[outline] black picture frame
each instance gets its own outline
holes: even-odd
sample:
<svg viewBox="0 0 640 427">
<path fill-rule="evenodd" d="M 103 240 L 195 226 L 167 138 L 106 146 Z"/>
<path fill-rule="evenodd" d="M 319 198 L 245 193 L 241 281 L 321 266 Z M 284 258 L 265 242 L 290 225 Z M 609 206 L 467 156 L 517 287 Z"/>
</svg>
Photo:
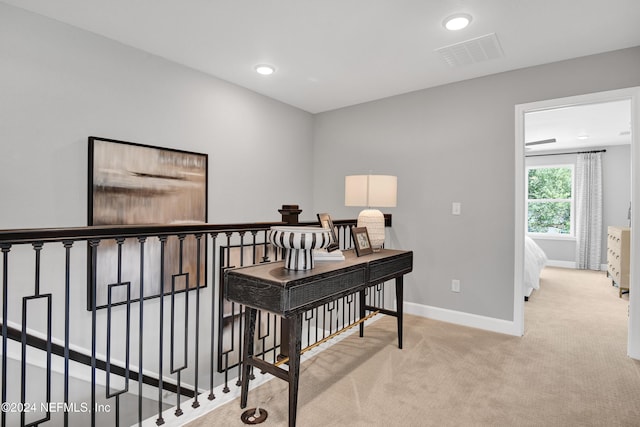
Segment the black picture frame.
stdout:
<svg viewBox="0 0 640 427">
<path fill-rule="evenodd" d="M 373 253 L 373 249 L 371 245 L 370 241 L 366 227 L 351 227 L 351 233 L 354 244 L 355 250 L 358 257 L 369 254 Z"/>
<path fill-rule="evenodd" d="M 92 136 L 88 140 L 88 226 L 200 223 L 206 224 L 208 214 L 208 154 L 198 153 Z M 192 235 L 187 235 L 181 245 L 177 236 L 169 236 L 165 245 L 164 280 L 164 289 L 161 290 L 160 239 L 148 237 L 144 243 L 145 259 L 143 290 L 140 284 L 140 243 L 135 239 L 126 239 L 120 247 L 115 240 L 104 240 L 96 247 L 88 245 L 87 310 L 92 310 L 94 296 L 96 309 L 126 303 L 128 298 L 124 289 L 112 286 L 119 283 L 116 273 L 119 261 L 121 269 L 120 282 L 130 282 L 130 301 L 138 301 L 141 295 L 146 299 L 206 286 L 207 245 L 206 238 L 197 239 Z M 123 251 L 118 262 L 118 250 Z M 182 270 L 178 267 L 182 255 Z"/>
<path fill-rule="evenodd" d="M 330 245 L 326 248 L 329 253 L 335 250 L 339 249 L 339 241 L 335 232 L 335 227 L 332 220 L 330 215 L 327 213 L 318 213 L 317 217 L 321 227 L 330 230 L 330 237 L 331 241 Z"/>
</svg>

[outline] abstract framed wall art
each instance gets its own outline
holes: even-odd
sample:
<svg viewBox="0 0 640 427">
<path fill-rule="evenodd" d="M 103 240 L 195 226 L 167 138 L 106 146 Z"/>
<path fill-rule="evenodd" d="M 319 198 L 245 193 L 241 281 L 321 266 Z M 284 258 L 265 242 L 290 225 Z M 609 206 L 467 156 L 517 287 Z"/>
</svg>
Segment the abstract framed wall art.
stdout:
<svg viewBox="0 0 640 427">
<path fill-rule="evenodd" d="M 208 155 L 97 137 L 89 137 L 88 158 L 88 225 L 142 225 L 155 224 L 172 225 L 202 223 L 207 223 L 207 197 Z M 149 237 L 144 243 L 144 269 L 143 298 L 151 298 L 170 293 L 173 287 L 178 291 L 197 288 L 196 278 L 200 278 L 200 287 L 206 286 L 206 236 L 198 240 L 192 235 L 187 235 L 181 246 L 177 236 L 170 236 L 165 244 L 164 265 L 164 288 L 161 290 L 161 243 L 157 237 Z M 130 282 L 132 300 L 138 300 L 140 296 L 141 243 L 135 238 L 128 238 L 119 246 L 115 239 L 101 241 L 97 247 L 89 247 L 88 275 L 95 275 L 95 288 L 96 308 L 104 308 L 109 302 L 110 296 L 112 305 L 126 302 L 126 290 L 124 286 L 113 286 L 118 283 Z M 87 309 L 92 310 L 93 285 L 89 279 Z M 95 267 L 92 262 L 94 251 L 96 256 Z M 200 259 L 196 256 L 200 244 Z M 182 272 L 179 264 L 182 252 Z"/>
</svg>

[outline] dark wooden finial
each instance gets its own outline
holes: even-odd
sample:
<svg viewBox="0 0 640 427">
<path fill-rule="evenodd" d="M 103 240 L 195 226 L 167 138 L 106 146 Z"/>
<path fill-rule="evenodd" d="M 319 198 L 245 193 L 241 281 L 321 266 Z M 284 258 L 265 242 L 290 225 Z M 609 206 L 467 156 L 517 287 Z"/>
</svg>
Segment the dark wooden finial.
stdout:
<svg viewBox="0 0 640 427">
<path fill-rule="evenodd" d="M 282 222 L 292 225 L 297 225 L 299 222 L 299 216 L 302 211 L 298 205 L 283 205 L 279 212 L 282 216 Z"/>
</svg>

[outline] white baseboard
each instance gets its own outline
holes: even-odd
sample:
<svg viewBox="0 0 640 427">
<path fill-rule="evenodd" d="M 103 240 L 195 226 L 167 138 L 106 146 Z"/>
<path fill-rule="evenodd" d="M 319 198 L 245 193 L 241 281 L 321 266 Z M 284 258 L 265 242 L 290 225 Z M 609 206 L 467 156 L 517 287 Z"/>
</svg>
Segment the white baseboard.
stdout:
<svg viewBox="0 0 640 427">
<path fill-rule="evenodd" d="M 549 260 L 546 265 L 550 267 L 558 267 L 563 268 L 576 269 L 577 267 L 577 263 L 575 262 L 567 261 Z M 600 271 L 607 271 L 607 264 L 601 264 L 600 267 Z"/>
<path fill-rule="evenodd" d="M 431 319 L 484 330 L 511 335 L 520 336 L 520 332 L 516 330 L 515 323 L 512 321 L 494 318 L 468 313 L 436 307 L 406 302 L 404 304 L 404 313 L 411 314 Z"/>
<path fill-rule="evenodd" d="M 552 267 L 556 267 L 574 269 L 577 267 L 576 262 L 564 261 L 553 260 L 549 260 L 546 265 L 547 266 Z"/>
</svg>

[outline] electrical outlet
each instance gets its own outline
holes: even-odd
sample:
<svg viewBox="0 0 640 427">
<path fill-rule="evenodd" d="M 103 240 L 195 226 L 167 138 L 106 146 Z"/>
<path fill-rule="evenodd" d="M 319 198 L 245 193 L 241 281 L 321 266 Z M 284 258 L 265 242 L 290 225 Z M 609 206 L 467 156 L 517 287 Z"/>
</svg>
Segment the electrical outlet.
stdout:
<svg viewBox="0 0 640 427">
<path fill-rule="evenodd" d="M 459 293 L 460 291 L 460 280 L 454 279 L 451 282 L 451 291 L 454 292 Z"/>
</svg>

